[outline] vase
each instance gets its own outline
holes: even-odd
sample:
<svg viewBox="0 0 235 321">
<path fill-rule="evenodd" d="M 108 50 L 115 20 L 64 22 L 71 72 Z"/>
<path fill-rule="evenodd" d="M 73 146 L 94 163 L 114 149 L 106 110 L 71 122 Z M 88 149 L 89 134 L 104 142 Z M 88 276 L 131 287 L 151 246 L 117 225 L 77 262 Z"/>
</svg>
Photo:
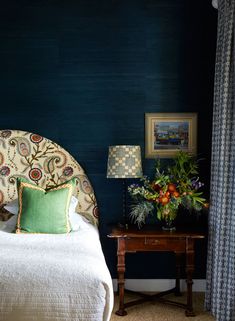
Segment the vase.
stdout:
<svg viewBox="0 0 235 321">
<path fill-rule="evenodd" d="M 172 231 L 176 230 L 175 223 L 175 219 L 177 215 L 177 210 L 172 210 L 166 209 L 162 214 L 162 229 L 166 231 Z"/>
<path fill-rule="evenodd" d="M 167 219 L 163 220 L 162 229 L 162 230 L 167 231 L 172 231 L 176 230 L 175 224 L 175 220 L 168 219 L 166 220 Z"/>
</svg>

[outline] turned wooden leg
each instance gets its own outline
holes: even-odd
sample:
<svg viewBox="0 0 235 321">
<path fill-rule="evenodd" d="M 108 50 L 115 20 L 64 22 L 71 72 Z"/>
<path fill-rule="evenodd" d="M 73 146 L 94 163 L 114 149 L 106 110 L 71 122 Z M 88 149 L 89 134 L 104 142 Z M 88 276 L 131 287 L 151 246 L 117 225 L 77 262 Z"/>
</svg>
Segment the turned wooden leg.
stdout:
<svg viewBox="0 0 235 321">
<path fill-rule="evenodd" d="M 182 257 L 182 253 L 175 252 L 177 253 L 175 253 L 176 257 L 176 276 L 175 289 L 174 294 L 175 292 L 175 296 L 181 296 L 182 294 L 180 290 L 180 281 L 181 273 Z"/>
<path fill-rule="evenodd" d="M 194 269 L 194 241 L 193 239 L 189 237 L 186 241 L 186 267 L 187 281 L 186 279 L 187 285 L 187 307 L 185 312 L 186 316 L 195 316 L 195 314 L 193 310 L 192 293 L 192 288 L 193 282 L 192 278 Z"/>
<path fill-rule="evenodd" d="M 124 276 L 125 272 L 125 239 L 123 238 L 119 238 L 118 241 L 117 259 L 118 259 L 117 265 L 118 279 L 119 300 L 119 308 L 116 312 L 116 314 L 120 316 L 124 316 L 128 314 L 127 313 L 124 308 L 124 302 L 125 282 Z"/>
</svg>

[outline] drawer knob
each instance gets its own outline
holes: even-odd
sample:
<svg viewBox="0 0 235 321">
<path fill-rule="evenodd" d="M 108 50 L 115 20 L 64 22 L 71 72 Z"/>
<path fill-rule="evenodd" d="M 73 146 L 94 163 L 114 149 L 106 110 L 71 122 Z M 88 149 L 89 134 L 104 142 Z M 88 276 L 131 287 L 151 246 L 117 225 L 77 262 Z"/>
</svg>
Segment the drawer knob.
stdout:
<svg viewBox="0 0 235 321">
<path fill-rule="evenodd" d="M 158 244 L 159 242 L 159 240 L 157 239 L 150 239 L 150 240 L 145 238 L 145 244 Z"/>
</svg>

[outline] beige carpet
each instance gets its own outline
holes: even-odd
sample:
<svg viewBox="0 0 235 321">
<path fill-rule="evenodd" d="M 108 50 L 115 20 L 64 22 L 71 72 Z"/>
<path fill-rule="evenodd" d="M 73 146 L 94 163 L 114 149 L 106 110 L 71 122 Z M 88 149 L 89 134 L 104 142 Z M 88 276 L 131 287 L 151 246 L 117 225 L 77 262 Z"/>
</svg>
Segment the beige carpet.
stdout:
<svg viewBox="0 0 235 321">
<path fill-rule="evenodd" d="M 184 309 L 164 304 L 157 302 L 147 302 L 141 305 L 134 306 L 127 309 L 128 315 L 123 317 L 118 316 L 113 313 L 117 310 L 118 304 L 118 297 L 119 296 L 115 295 L 115 304 L 112 316 L 110 321 L 187 321 L 215 321 L 215 318 L 210 315 L 209 313 L 204 311 L 204 293 L 194 293 L 193 297 L 194 310 L 197 316 L 193 317 L 185 317 Z M 185 303 L 186 301 L 186 294 L 184 293 L 182 297 L 176 297 L 172 295 L 167 296 L 166 298 Z M 127 294 L 129 295 L 125 295 L 125 302 L 130 301 L 138 297 L 132 294 Z"/>
</svg>

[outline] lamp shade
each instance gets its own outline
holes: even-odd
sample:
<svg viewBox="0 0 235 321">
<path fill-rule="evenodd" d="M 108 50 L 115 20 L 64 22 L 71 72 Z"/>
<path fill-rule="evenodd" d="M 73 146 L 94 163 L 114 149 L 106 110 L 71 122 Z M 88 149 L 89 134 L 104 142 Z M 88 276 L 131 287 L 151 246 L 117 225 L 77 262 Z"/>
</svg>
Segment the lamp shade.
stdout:
<svg viewBox="0 0 235 321">
<path fill-rule="evenodd" d="M 107 169 L 107 178 L 137 178 L 142 176 L 142 170 L 141 153 L 140 146 L 130 145 L 118 145 L 116 146 L 109 146 L 108 162 Z"/>
</svg>

